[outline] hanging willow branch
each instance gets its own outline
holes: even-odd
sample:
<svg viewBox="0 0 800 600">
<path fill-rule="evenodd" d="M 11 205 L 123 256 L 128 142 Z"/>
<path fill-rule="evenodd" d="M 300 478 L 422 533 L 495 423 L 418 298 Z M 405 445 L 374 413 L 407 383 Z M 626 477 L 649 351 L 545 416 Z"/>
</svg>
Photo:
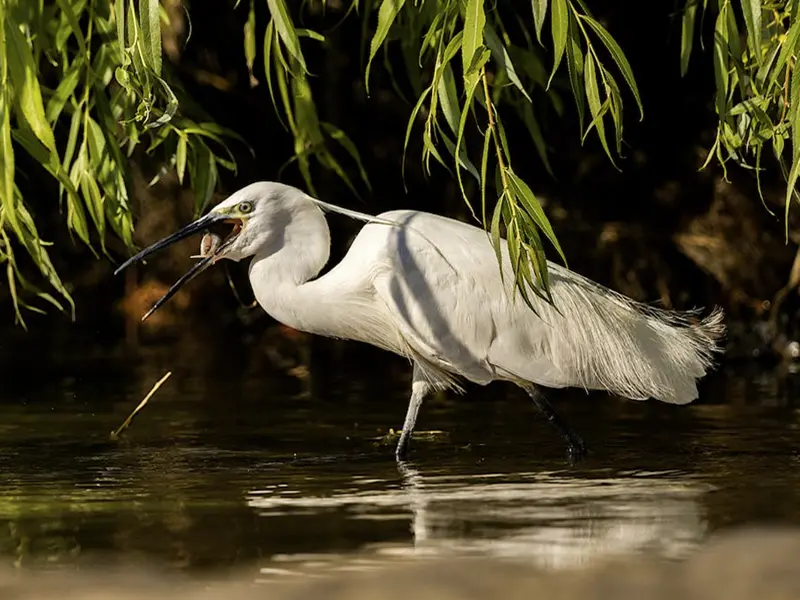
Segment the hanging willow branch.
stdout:
<svg viewBox="0 0 800 600">
<path fill-rule="evenodd" d="M 530 98 L 537 88 L 557 102 L 557 96 L 549 88 L 562 62 L 566 64 L 584 138 L 594 129 L 611 161 L 620 150 L 622 139 L 622 95 L 611 66 L 619 73 L 642 111 L 640 96 L 629 64 L 618 44 L 592 15 L 582 0 L 533 0 L 531 13 L 516 15 L 523 29 L 535 29 L 538 46 L 527 36 L 515 44 L 497 11 L 485 0 L 384 0 L 375 3 L 354 1 L 352 6 L 363 13 L 365 32 L 375 17 L 365 72 L 366 89 L 369 93 L 370 74 L 380 51 L 387 57 L 389 44 L 400 44 L 407 74 L 418 97 L 409 119 L 404 146 L 405 153 L 418 121 L 422 121 L 422 160 L 429 175 L 432 160 L 455 173 L 465 202 L 478 218 L 464 175 L 471 176 L 480 188 L 482 223 L 490 233 L 500 260 L 501 226 L 505 233 L 518 290 L 530 306 L 529 291 L 550 302 L 543 235 L 566 261 L 550 222 L 528 184 L 515 173 L 501 115 L 504 110 L 514 111 L 524 123 L 545 170 L 550 171 L 546 147 Z M 353 189 L 353 185 L 327 148 L 310 95 L 299 33 L 322 42 L 321 35 L 294 27 L 284 0 L 268 0 L 271 16 L 264 40 L 265 69 L 271 96 L 279 114 L 283 114 L 295 139 L 295 157 L 308 186 L 314 189 L 308 166 L 311 156 L 336 173 Z M 365 183 L 369 184 L 355 148 L 344 133 L 327 124 L 325 133 L 342 144 L 356 163 Z M 542 31 L 549 15 L 554 59 L 548 78 L 543 64 Z M 469 154 L 467 138 L 485 129 L 480 171 Z M 278 109 L 273 90 L 271 71 L 276 71 L 282 110 Z M 246 32 L 255 31 L 253 0 Z M 613 151 L 606 128 L 608 116 L 613 127 Z M 255 44 L 245 39 L 245 55 Z M 493 209 L 486 203 L 494 191 Z"/>
<path fill-rule="evenodd" d="M 66 304 L 74 316 L 74 302 L 50 260 L 47 241 L 42 240 L 16 182 L 15 154 L 25 152 L 60 184 L 62 213 L 68 228 L 87 246 L 105 253 L 106 236 L 110 231 L 132 247 L 133 222 L 130 204 L 131 182 L 129 159 L 138 147 L 176 170 L 182 183 L 187 175 L 195 194 L 197 214 L 204 210 L 216 186 L 218 166 L 235 171 L 235 164 L 225 144 L 225 138 L 242 138 L 209 121 L 201 112 L 182 107 L 183 95 L 162 63 L 161 24 L 167 17 L 157 0 L 61 0 L 47 4 L 25 0 L 1 0 L 0 5 L 0 191 L 0 264 L 5 266 L 6 281 L 14 304 L 16 321 L 25 326 L 21 308 L 42 312 L 31 300 L 38 297 L 64 311 Z M 23 274 L 17 255 L 23 251 L 29 256 L 39 273 Z M 58 86 L 52 90 L 42 84 L 44 69 L 56 68 Z M 60 130 L 68 138 L 64 147 L 57 146 L 55 132 Z M 47 284 L 56 295 L 43 288 Z M 32 282 L 34 274 L 41 284 Z"/>
<path fill-rule="evenodd" d="M 795 0 L 687 0 L 682 16 L 682 37 L 680 63 L 682 75 L 687 72 L 697 31 L 704 18 L 714 19 L 712 44 L 716 90 L 715 109 L 719 119 L 716 137 L 703 168 L 715 158 L 725 171 L 728 161 L 756 172 L 760 196 L 764 203 L 760 179 L 763 151 L 771 146 L 773 156 L 787 181 L 784 206 L 786 235 L 788 241 L 789 213 L 793 198 L 800 201 L 796 186 L 800 173 L 800 73 L 796 67 L 800 51 L 800 23 L 797 19 L 800 2 Z"/>
</svg>

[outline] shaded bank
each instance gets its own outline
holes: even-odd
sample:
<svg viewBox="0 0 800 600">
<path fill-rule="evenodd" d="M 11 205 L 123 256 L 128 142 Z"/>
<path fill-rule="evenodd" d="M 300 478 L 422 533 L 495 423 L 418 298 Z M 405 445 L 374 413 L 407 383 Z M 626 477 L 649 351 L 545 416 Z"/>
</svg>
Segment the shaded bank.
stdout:
<svg viewBox="0 0 800 600">
<path fill-rule="evenodd" d="M 185 600 L 253 600 L 267 597 L 282 600 L 308 598 L 338 600 L 398 600 L 410 597 L 436 598 L 440 599 L 501 597 L 511 600 L 539 597 L 590 600 L 633 598 L 644 600 L 683 598 L 690 600 L 740 600 L 765 597 L 775 600 L 793 600 L 800 595 L 800 572 L 797 568 L 796 558 L 800 549 L 800 534 L 795 530 L 754 529 L 720 536 L 686 561 L 675 563 L 658 560 L 628 557 L 590 568 L 551 573 L 514 561 L 434 558 L 421 564 L 396 564 L 385 567 L 354 566 L 351 573 L 346 560 L 336 569 L 323 573 L 311 567 L 306 574 L 316 576 L 310 580 L 301 574 L 295 579 L 276 583 L 271 577 L 248 574 L 199 582 L 176 579 L 146 568 L 47 574 L 0 572 L 0 593 L 9 600 L 42 600 L 56 596 L 79 600 L 125 600 L 149 597 L 167 597 Z"/>
</svg>

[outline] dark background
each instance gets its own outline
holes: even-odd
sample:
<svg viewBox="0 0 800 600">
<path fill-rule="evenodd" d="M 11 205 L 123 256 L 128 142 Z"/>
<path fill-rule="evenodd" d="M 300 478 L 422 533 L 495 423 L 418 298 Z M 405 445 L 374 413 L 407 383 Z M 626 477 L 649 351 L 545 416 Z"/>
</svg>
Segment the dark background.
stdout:
<svg viewBox="0 0 800 600">
<path fill-rule="evenodd" d="M 672 0 L 655 0 L 645 4 L 626 0 L 588 3 L 628 55 L 642 95 L 646 117 L 640 123 L 633 96 L 625 94 L 625 143 L 619 171 L 613 168 L 593 133 L 582 145 L 571 95 L 560 82 L 566 113 L 562 119 L 549 108 L 541 89 L 534 93 L 555 176 L 548 175 L 528 138 L 507 114 L 514 167 L 543 202 L 572 269 L 635 298 L 677 308 L 722 304 L 728 313 L 728 359 L 760 357 L 771 362 L 792 355 L 798 295 L 790 291 L 777 309 L 773 300 L 789 279 L 797 243 L 784 241 L 783 207 L 784 183 L 775 165 L 762 179 L 766 199 L 776 218 L 760 203 L 753 175 L 731 165 L 726 183 L 716 162 L 700 171 L 715 134 L 714 85 L 710 50 L 697 43 L 687 77 L 679 75 L 680 4 Z M 121 342 L 130 345 L 173 343 L 192 332 L 206 331 L 211 353 L 220 334 L 294 349 L 297 339 L 319 345 L 278 326 L 258 308 L 245 308 L 252 300 L 244 265 L 227 265 L 204 274 L 142 326 L 138 321 L 147 308 L 187 267 L 198 240 L 188 240 L 123 276 L 112 276 L 114 263 L 72 243 L 56 209 L 57 188 L 20 157 L 25 189 L 45 238 L 56 242 L 56 266 L 73 291 L 77 306 L 76 323 L 63 314 L 27 315 L 28 333 L 15 326 L 6 288 L 0 289 L 0 342 L 7 354 L 21 358 L 71 349 L 79 338 L 98 344 L 99 352 L 110 352 Z M 323 200 L 372 213 L 395 208 L 416 208 L 465 219 L 469 218 L 454 178 L 436 165 L 428 178 L 421 169 L 419 136 L 413 136 L 406 164 L 405 188 L 401 173 L 402 146 L 411 106 L 396 95 L 379 59 L 373 64 L 370 98 L 364 91 L 360 17 L 352 16 L 335 28 L 343 13 L 337 2 L 329 2 L 326 16 L 305 10 L 303 25 L 326 34 L 327 44 L 303 43 L 320 118 L 341 127 L 358 146 L 374 190 L 360 189 L 362 200 L 355 197 L 335 176 L 317 169 L 313 176 Z M 164 39 L 172 73 L 216 120 L 244 136 L 255 152 L 232 142 L 239 165 L 237 176 L 222 172 L 223 189 L 217 200 L 252 181 L 277 179 L 280 167 L 292 154 L 292 138 L 278 123 L 263 76 L 262 35 L 268 18 L 266 2 L 258 2 L 256 76 L 262 83 L 251 89 L 244 58 L 242 32 L 249 4 L 230 1 L 188 4 L 192 35 L 185 45 L 185 23 Z M 136 166 L 137 243 L 146 244 L 173 231 L 191 218 L 192 197 L 170 176 L 151 189 L 146 185 L 157 167 L 141 160 Z M 342 256 L 359 225 L 333 216 L 333 262 Z M 305 187 L 296 168 L 284 169 L 281 181 Z M 502 11 L 514 3 L 521 14 L 530 13 L 530 2 L 497 3 Z M 128 255 L 120 243 L 110 243 L 112 257 L 119 261 Z M 708 42 L 714 19 L 706 19 L 704 37 Z M 170 4 L 173 18 L 181 18 L 182 8 Z M 241 297 L 231 294 L 227 275 Z M 345 154 L 341 162 L 353 166 Z"/>
</svg>

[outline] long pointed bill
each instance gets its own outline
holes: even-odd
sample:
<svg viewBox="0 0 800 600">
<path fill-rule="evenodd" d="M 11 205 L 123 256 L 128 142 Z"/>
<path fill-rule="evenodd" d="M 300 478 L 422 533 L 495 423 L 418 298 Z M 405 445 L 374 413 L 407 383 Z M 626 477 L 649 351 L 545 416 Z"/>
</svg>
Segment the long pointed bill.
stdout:
<svg viewBox="0 0 800 600">
<path fill-rule="evenodd" d="M 235 229 L 233 234 L 229 237 L 212 252 L 204 256 L 186 273 L 175 282 L 168 290 L 151 308 L 142 318 L 142 323 L 159 308 L 177 293 L 178 290 L 210 266 L 212 266 L 216 261 L 228 248 L 235 240 L 238 233 Z"/>
<path fill-rule="evenodd" d="M 216 254 L 211 254 L 199 261 L 186 273 L 175 282 L 169 289 L 150 309 L 140 320 L 143 322 L 159 308 L 164 304 L 184 285 L 190 281 L 212 264 Z"/>
<path fill-rule="evenodd" d="M 118 275 L 122 271 L 129 266 L 140 261 L 151 254 L 185 238 L 206 229 L 211 225 L 226 219 L 225 215 L 209 213 L 171 235 L 157 242 L 146 248 L 127 260 L 115 270 L 114 275 Z"/>
</svg>

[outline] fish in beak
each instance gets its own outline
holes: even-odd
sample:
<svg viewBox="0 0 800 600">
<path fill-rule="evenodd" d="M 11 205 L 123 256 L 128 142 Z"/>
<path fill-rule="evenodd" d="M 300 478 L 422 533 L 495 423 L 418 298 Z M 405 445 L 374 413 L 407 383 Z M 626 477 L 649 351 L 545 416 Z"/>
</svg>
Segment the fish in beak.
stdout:
<svg viewBox="0 0 800 600">
<path fill-rule="evenodd" d="M 240 219 L 231 218 L 227 215 L 218 213 L 209 213 L 171 235 L 149 246 L 127 260 L 115 270 L 114 275 L 118 274 L 131 265 L 141 261 L 152 254 L 190 236 L 200 232 L 208 232 L 209 228 L 220 223 L 233 224 L 233 229 L 224 240 L 215 234 L 206 233 L 201 244 L 201 254 L 196 258 L 201 258 L 189 271 L 176 281 L 142 318 L 143 322 L 173 296 L 183 286 L 222 257 L 241 231 L 244 222 Z"/>
</svg>

